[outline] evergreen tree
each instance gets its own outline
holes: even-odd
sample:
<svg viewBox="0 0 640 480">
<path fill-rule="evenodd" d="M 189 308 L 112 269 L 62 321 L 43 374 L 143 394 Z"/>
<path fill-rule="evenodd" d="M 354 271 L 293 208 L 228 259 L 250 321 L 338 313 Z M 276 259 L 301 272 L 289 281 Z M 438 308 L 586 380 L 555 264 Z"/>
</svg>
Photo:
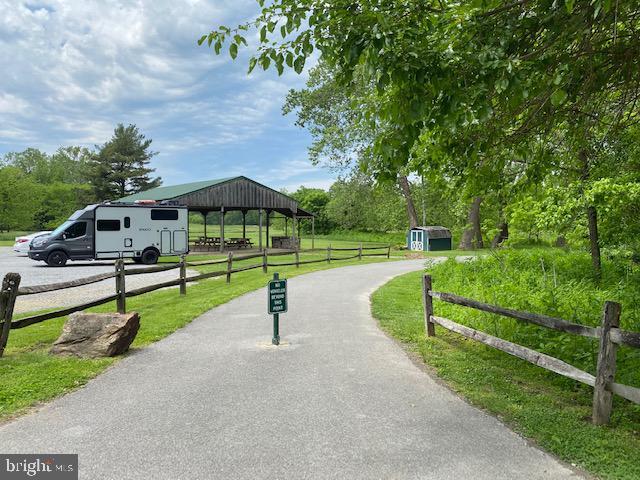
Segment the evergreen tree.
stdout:
<svg viewBox="0 0 640 480">
<path fill-rule="evenodd" d="M 148 167 L 150 159 L 158 153 L 150 150 L 152 140 L 145 137 L 134 124 L 126 127 L 122 124 L 118 124 L 111 139 L 99 148 L 92 161 L 91 176 L 91 182 L 94 187 L 96 196 L 100 200 L 111 200 L 159 186 L 162 182 L 160 177 L 151 178 L 151 174 L 156 170 Z"/>
</svg>

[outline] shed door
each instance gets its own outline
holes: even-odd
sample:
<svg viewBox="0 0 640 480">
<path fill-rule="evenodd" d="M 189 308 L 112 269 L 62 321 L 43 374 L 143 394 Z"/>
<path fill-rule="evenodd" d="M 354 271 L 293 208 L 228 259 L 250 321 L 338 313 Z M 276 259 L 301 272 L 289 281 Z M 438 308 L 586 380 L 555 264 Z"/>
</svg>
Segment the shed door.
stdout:
<svg viewBox="0 0 640 480">
<path fill-rule="evenodd" d="M 171 252 L 171 231 L 167 230 L 162 230 L 161 233 L 161 254 L 170 254 Z"/>
<path fill-rule="evenodd" d="M 423 238 L 424 232 L 421 230 L 414 230 L 412 231 L 411 232 L 411 250 L 423 251 Z"/>
</svg>

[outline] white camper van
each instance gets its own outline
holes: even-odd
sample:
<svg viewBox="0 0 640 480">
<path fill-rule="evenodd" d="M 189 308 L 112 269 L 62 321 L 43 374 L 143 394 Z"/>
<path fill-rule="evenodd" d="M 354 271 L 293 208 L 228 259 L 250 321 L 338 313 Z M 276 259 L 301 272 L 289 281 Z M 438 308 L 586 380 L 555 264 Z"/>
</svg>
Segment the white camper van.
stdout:
<svg viewBox="0 0 640 480">
<path fill-rule="evenodd" d="M 134 204 L 108 203 L 96 205 L 91 205 L 82 210 L 78 210 L 64 223 L 48 235 L 36 238 L 31 244 L 29 254 L 30 259 L 45 261 L 49 266 L 64 266 L 68 260 L 105 259 L 131 258 L 138 263 L 155 264 L 161 255 L 176 255 L 188 253 L 188 207 L 153 203 L 149 204 Z"/>
</svg>

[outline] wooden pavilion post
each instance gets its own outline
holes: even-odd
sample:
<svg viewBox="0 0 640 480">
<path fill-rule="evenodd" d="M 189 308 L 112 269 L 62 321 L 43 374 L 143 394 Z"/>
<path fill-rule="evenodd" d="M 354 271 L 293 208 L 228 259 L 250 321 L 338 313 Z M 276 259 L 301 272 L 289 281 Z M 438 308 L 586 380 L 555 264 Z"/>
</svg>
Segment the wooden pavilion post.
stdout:
<svg viewBox="0 0 640 480">
<path fill-rule="evenodd" d="M 287 216 L 283 217 L 285 218 L 285 236 L 288 237 L 288 218 Z"/>
<path fill-rule="evenodd" d="M 267 209 L 266 212 L 266 248 L 269 248 L 269 238 L 270 220 L 271 210 Z"/>
<path fill-rule="evenodd" d="M 246 215 L 247 211 L 246 210 L 242 210 L 243 223 L 243 227 L 242 234 L 243 238 L 246 238 Z"/>
<path fill-rule="evenodd" d="M 315 246 L 315 216 L 312 216 L 312 236 L 311 249 L 313 250 Z"/>
<path fill-rule="evenodd" d="M 297 224 L 297 230 L 299 245 L 295 246 L 299 249 L 302 245 L 301 232 L 301 223 L 300 219 L 298 219 Z"/>
<path fill-rule="evenodd" d="M 204 236 L 206 240 L 207 233 L 206 231 L 207 225 L 207 218 L 208 212 L 201 212 L 202 216 L 203 214 L 204 224 Z"/>
<path fill-rule="evenodd" d="M 295 214 L 294 214 L 292 218 L 292 237 L 291 237 L 293 242 L 294 248 L 297 248 L 296 231 L 296 226 L 297 218 Z"/>
<path fill-rule="evenodd" d="M 263 215 L 263 210 L 261 207 L 259 210 L 259 238 L 258 242 L 259 250 L 261 251 L 263 250 L 262 241 L 262 235 Z"/>
<path fill-rule="evenodd" d="M 224 226 L 224 221 L 225 213 L 224 206 L 221 206 L 220 215 L 220 253 L 224 252 L 225 241 Z"/>
</svg>

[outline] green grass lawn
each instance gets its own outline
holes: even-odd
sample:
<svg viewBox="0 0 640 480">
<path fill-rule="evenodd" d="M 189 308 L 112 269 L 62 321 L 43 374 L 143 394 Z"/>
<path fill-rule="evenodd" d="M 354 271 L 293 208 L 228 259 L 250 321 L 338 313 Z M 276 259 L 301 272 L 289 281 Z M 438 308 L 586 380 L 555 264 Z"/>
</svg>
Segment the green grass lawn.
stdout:
<svg viewBox="0 0 640 480">
<path fill-rule="evenodd" d="M 4 357 L 0 359 L 0 420 L 9 418 L 40 402 L 44 402 L 82 385 L 119 359 L 118 357 L 93 360 L 53 356 L 48 354 L 48 350 L 59 335 L 66 317 L 49 320 L 20 330 L 12 330 Z M 263 287 L 277 270 L 285 279 L 313 271 L 371 262 L 388 261 L 383 257 L 365 257 L 362 261 L 350 260 L 302 265 L 298 267 L 272 267 L 266 275 L 259 269 L 234 274 L 230 284 L 226 284 L 224 277 L 204 280 L 194 284 L 187 284 L 187 296 L 180 296 L 176 288 L 163 290 L 127 299 L 127 310 L 140 312 L 142 325 L 131 348 L 135 350 L 165 337 L 210 309 L 245 293 Z M 89 310 L 100 312 L 115 312 L 115 303 L 110 303 Z M 233 262 L 236 267 L 260 263 L 260 258 Z M 294 261 L 292 256 L 273 257 L 273 263 L 284 263 Z M 220 265 L 196 267 L 198 271 L 205 272 L 222 269 Z M 301 254 L 301 260 L 325 258 L 323 254 Z M 335 257 L 342 256 L 336 252 Z"/>
<path fill-rule="evenodd" d="M 397 277 L 372 295 L 372 311 L 384 330 L 404 343 L 408 349 L 417 353 L 429 367 L 453 389 L 469 401 L 499 417 L 514 429 L 562 459 L 605 479 L 640 479 L 640 407 L 616 396 L 611 426 L 596 427 L 590 423 L 593 389 L 550 372 L 436 326 L 437 337 L 425 338 L 421 297 L 421 271 Z M 463 289 L 465 284 L 470 291 L 481 276 L 482 265 L 473 266 L 477 261 L 461 268 L 451 264 L 434 268 L 434 289 L 465 295 L 491 302 L 491 295 L 503 295 L 495 303 L 513 307 L 514 292 L 504 287 L 485 298 Z M 505 338 L 520 334 L 521 343 L 527 343 L 525 336 L 532 332 L 521 332 L 518 324 L 507 329 L 496 317 L 466 317 L 462 307 L 446 305 L 434 299 L 434 309 L 437 314 Z M 547 350 L 577 365 L 590 362 L 589 358 L 580 359 L 581 350 L 571 347 L 562 335 L 551 332 L 556 337 L 529 338 L 529 344 L 540 341 L 539 350 Z M 622 352 L 618 377 L 625 377 L 632 386 L 638 369 L 631 368 L 632 354 L 638 357 L 636 352 Z M 570 301 L 574 312 L 582 307 L 576 294 Z M 558 278 L 549 279 L 562 289 L 562 278 L 558 272 Z M 505 278 L 512 271 L 508 265 L 502 265 Z M 582 286 L 568 282 L 570 287 L 581 291 Z M 589 298 L 595 295 L 586 290 L 584 296 Z M 484 286 L 487 291 L 496 285 Z M 540 311 L 538 306 L 530 310 L 545 313 Z M 550 302 L 544 295 L 541 301 Z M 525 284 L 522 289 L 531 288 Z"/>
<path fill-rule="evenodd" d="M 29 234 L 32 232 L 20 231 L 10 231 L 8 232 L 0 232 L 0 246 L 13 246 L 15 242 L 15 237 Z"/>
</svg>

